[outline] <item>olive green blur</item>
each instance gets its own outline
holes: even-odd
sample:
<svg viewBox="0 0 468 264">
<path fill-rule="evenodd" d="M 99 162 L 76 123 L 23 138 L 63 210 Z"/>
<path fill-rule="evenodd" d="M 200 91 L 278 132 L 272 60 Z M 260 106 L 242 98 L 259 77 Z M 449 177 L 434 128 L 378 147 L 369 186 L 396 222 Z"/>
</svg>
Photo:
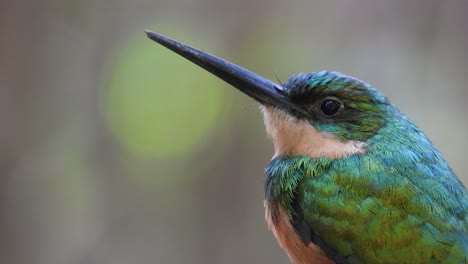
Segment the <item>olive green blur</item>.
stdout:
<svg viewBox="0 0 468 264">
<path fill-rule="evenodd" d="M 468 79 L 468 4 L 464 1 L 381 1 L 363 0 L 341 1 L 268 1 L 160 0 L 32 1 L 2 0 L 0 7 L 0 263 L 17 264 L 140 264 L 189 263 L 194 264 L 289 263 L 287 255 L 282 251 L 264 223 L 263 201 L 264 169 L 270 161 L 274 148 L 265 133 L 257 103 L 198 67 L 147 39 L 143 29 L 151 29 L 238 64 L 271 80 L 285 81 L 298 72 L 338 71 L 360 78 L 377 88 L 423 129 L 464 183 L 468 183 L 466 151 L 468 147 Z"/>
</svg>

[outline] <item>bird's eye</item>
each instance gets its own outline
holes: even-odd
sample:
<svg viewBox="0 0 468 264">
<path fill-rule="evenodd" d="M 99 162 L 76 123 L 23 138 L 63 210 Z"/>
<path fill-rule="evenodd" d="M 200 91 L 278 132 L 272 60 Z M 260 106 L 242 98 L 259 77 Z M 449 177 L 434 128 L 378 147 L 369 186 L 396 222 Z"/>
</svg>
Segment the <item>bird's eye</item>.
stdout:
<svg viewBox="0 0 468 264">
<path fill-rule="evenodd" d="M 320 108 L 323 115 L 327 117 L 331 117 L 337 114 L 342 107 L 342 103 L 336 99 L 326 98 L 328 99 L 323 100 Z"/>
</svg>

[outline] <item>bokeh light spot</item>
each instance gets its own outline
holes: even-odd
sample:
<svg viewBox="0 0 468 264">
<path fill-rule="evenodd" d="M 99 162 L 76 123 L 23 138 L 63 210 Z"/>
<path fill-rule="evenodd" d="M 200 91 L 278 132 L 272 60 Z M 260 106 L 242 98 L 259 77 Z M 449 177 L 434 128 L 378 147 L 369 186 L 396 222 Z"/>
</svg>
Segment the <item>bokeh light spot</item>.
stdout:
<svg viewBox="0 0 468 264">
<path fill-rule="evenodd" d="M 112 131 L 127 151 L 135 155 L 147 157 L 158 157 L 173 158 L 186 154 L 204 142 L 210 131 L 214 129 L 222 103 L 222 91 L 221 82 L 195 65 L 163 47 L 151 41 L 142 33 L 129 43 L 126 48 L 118 51 L 107 95 L 107 116 L 109 125 Z M 171 34 L 171 38 L 182 39 L 187 43 L 201 43 L 185 34 Z"/>
</svg>

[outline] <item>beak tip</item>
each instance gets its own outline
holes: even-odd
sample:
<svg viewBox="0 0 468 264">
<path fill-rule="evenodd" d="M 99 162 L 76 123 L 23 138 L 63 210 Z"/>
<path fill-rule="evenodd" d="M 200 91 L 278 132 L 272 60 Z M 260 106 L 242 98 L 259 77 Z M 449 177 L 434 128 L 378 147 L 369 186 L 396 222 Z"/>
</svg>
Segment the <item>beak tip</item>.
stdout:
<svg viewBox="0 0 468 264">
<path fill-rule="evenodd" d="M 149 36 L 149 38 L 155 33 L 150 30 L 146 29 L 144 31 L 146 34 L 148 38 Z"/>
<path fill-rule="evenodd" d="M 144 30 L 144 31 L 149 39 L 153 40 L 154 41 L 159 42 L 157 41 L 163 38 L 163 36 L 159 35 L 159 34 L 147 29 Z"/>
</svg>

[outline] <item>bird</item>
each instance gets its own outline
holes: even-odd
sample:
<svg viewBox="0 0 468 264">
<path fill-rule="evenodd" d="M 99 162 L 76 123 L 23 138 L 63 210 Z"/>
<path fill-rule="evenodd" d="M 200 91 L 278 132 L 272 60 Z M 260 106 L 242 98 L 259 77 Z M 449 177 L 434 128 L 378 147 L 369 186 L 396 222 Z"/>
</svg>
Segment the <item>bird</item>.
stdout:
<svg viewBox="0 0 468 264">
<path fill-rule="evenodd" d="M 149 38 L 205 69 L 260 103 L 267 133 L 272 139 L 274 147 L 274 156 L 265 171 L 265 217 L 268 226 L 292 263 L 301 264 L 318 263 L 335 264 L 383 263 L 468 263 L 468 194 L 466 188 L 450 167 L 441 153 L 419 127 L 415 124 L 372 85 L 353 77 L 334 71 L 325 71 L 296 74 L 284 83 L 278 84 L 232 63 L 152 31 L 145 30 Z"/>
</svg>

